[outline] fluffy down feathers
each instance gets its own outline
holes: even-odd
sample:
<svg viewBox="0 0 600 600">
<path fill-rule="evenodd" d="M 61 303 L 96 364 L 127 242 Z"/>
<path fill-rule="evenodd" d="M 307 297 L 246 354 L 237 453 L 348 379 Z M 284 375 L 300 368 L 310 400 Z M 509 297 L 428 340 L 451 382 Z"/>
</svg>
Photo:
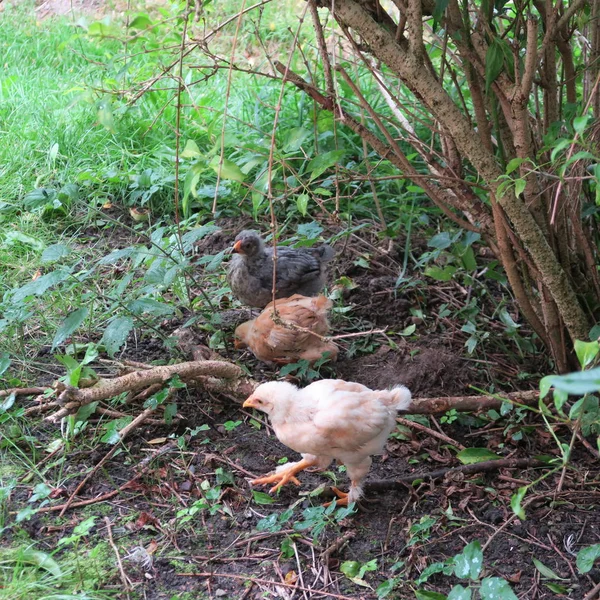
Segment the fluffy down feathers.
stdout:
<svg viewBox="0 0 600 600">
<path fill-rule="evenodd" d="M 241 341 L 236 343 L 237 347 L 248 346 L 259 360 L 284 364 L 304 359 L 313 362 L 321 358 L 325 352 L 329 352 L 331 360 L 337 360 L 338 347 L 332 342 L 322 341 L 310 331 L 325 337 L 329 330 L 327 311 L 333 303 L 324 296 L 312 298 L 296 294 L 288 298 L 275 302 L 279 318 L 276 322 L 273 318 L 273 302 L 269 303 L 263 312 L 255 319 L 244 323 L 236 328 L 235 335 Z"/>
<path fill-rule="evenodd" d="M 372 390 L 360 384 L 337 380 L 321 380 L 301 389 L 287 382 L 271 382 L 260 385 L 244 404 L 267 413 L 278 439 L 287 446 L 303 455 L 303 460 L 277 471 L 274 475 L 257 480 L 253 483 L 279 483 L 272 489 L 277 489 L 288 481 L 294 481 L 296 472 L 314 464 L 324 469 L 334 458 L 346 466 L 351 482 L 349 494 L 338 493 L 344 504 L 356 501 L 362 493 L 361 485 L 371 465 L 371 455 L 381 453 L 388 437 L 396 423 L 395 419 L 398 411 L 407 409 L 411 403 L 411 393 L 405 386 L 398 386 L 390 390 Z"/>
<path fill-rule="evenodd" d="M 266 248 L 263 241 L 256 231 L 243 231 L 236 237 L 233 249 L 234 254 L 229 264 L 228 279 L 232 292 L 240 301 L 249 306 L 263 308 L 272 300 L 273 276 L 273 248 Z M 276 299 L 284 298 L 297 294 L 308 296 L 316 296 L 325 284 L 326 266 L 334 256 L 334 249 L 325 244 L 311 248 L 301 248 L 277 247 Z"/>
</svg>

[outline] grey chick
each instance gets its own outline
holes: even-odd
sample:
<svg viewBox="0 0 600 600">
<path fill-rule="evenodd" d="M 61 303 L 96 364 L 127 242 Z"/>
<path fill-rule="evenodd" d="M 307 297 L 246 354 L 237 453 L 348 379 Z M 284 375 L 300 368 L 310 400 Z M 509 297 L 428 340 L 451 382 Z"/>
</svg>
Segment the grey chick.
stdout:
<svg viewBox="0 0 600 600">
<path fill-rule="evenodd" d="M 229 264 L 228 281 L 234 295 L 242 302 L 251 307 L 264 308 L 272 299 L 273 275 L 273 249 L 265 247 L 264 242 L 256 231 L 244 230 L 236 236 L 233 248 L 234 254 Z M 276 298 L 287 298 L 295 294 L 306 296 L 316 296 L 325 285 L 326 264 L 332 260 L 335 253 L 332 247 L 324 244 L 311 248 L 299 248 L 277 247 Z"/>
</svg>

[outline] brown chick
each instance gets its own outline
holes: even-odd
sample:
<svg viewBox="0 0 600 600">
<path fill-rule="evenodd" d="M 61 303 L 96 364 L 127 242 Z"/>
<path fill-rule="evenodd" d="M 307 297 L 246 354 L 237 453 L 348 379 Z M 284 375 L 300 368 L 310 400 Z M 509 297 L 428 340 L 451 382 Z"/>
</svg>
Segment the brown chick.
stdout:
<svg viewBox="0 0 600 600">
<path fill-rule="evenodd" d="M 362 483 L 370 468 L 372 455 L 381 453 L 389 435 L 396 425 L 396 415 L 398 411 L 407 409 L 411 403 L 411 393 L 406 387 L 399 385 L 390 390 L 372 390 L 360 384 L 326 378 L 301 389 L 287 382 L 270 382 L 260 385 L 242 405 L 266 412 L 279 441 L 302 455 L 302 461 L 280 466 L 273 474 L 254 480 L 252 484 L 277 484 L 269 491 L 274 492 L 290 481 L 299 486 L 296 474 L 309 467 L 326 468 L 334 458 L 345 466 L 351 481 L 349 494 L 333 489 L 339 498 L 338 505 L 345 505 L 357 501 L 362 493 Z"/>
<path fill-rule="evenodd" d="M 248 346 L 260 361 L 285 364 L 304 359 L 312 363 L 320 359 L 325 352 L 329 352 L 331 360 L 336 361 L 339 348 L 332 342 L 326 342 L 310 332 L 325 336 L 328 332 L 327 310 L 332 306 L 332 302 L 322 295 L 314 298 L 295 294 L 289 298 L 285 298 L 276 302 L 276 309 L 279 316 L 276 322 L 273 318 L 273 302 L 269 303 L 257 318 L 242 324 L 236 328 L 235 335 L 240 341 L 236 341 L 236 348 Z"/>
</svg>

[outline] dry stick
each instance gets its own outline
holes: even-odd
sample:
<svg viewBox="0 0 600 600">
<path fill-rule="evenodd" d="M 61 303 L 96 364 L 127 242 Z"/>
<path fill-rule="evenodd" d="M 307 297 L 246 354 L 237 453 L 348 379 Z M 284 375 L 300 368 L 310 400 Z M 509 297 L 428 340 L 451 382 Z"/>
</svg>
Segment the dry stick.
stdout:
<svg viewBox="0 0 600 600">
<path fill-rule="evenodd" d="M 266 585 L 281 586 L 297 590 L 309 592 L 314 595 L 321 595 L 338 599 L 339 600 L 353 600 L 353 598 L 339 594 L 329 592 L 322 590 L 316 590 L 312 588 L 307 588 L 295 584 L 291 584 L 249 576 L 245 576 L 221 573 L 202 572 L 200 573 L 177 573 L 178 576 L 187 577 L 207 577 L 205 578 L 220 577 L 241 580 L 245 582 L 261 583 Z"/>
<path fill-rule="evenodd" d="M 271 227 L 273 242 L 273 252 L 272 259 L 273 263 L 272 274 L 272 292 L 273 314 L 278 317 L 276 302 L 276 291 L 277 262 L 278 258 L 277 249 L 277 222 L 273 202 L 272 179 L 276 133 L 280 115 L 285 86 L 285 76 L 281 82 L 281 86 L 277 104 L 275 108 L 275 115 L 271 135 L 268 162 L 268 169 L 267 176 L 268 180 L 267 191 L 271 221 L 270 225 Z M 307 5 L 300 16 L 298 26 L 290 50 L 287 64 L 285 68 L 286 73 L 289 69 L 294 53 L 294 49 L 297 47 L 299 34 L 309 5 Z"/>
<path fill-rule="evenodd" d="M 464 450 L 466 448 L 462 444 L 443 434 L 433 430 L 419 423 L 399 417 L 395 419 L 399 423 L 410 428 L 416 429 L 420 431 L 424 432 L 431 436 L 441 440 L 454 446 L 460 449 L 460 450 Z"/>
<path fill-rule="evenodd" d="M 58 400 L 64 407 L 51 417 L 55 421 L 84 405 L 116 396 L 125 391 L 137 391 L 155 384 L 164 383 L 173 376 L 177 374 L 184 381 L 192 381 L 202 377 L 212 377 L 238 381 L 243 372 L 238 366 L 226 361 L 190 361 L 171 365 L 160 366 L 147 370 L 134 372 L 113 379 L 82 390 L 71 387 L 65 387 L 60 394 Z"/>
<path fill-rule="evenodd" d="M 407 485 L 412 483 L 417 480 L 423 480 L 427 481 L 444 478 L 447 474 L 461 473 L 465 475 L 470 475 L 478 473 L 494 471 L 503 468 L 525 468 L 540 467 L 547 464 L 536 459 L 499 459 L 495 460 L 486 461 L 474 464 L 462 465 L 458 467 L 446 468 L 433 471 L 427 473 L 415 474 L 398 478 L 393 480 L 381 480 L 365 483 L 365 490 L 368 492 L 377 492 L 391 490 L 400 490 L 405 489 Z"/>
<path fill-rule="evenodd" d="M 599 597 L 600 597 L 600 583 L 596 584 L 593 589 L 585 596 L 583 600 L 593 600 Z"/>
<path fill-rule="evenodd" d="M 105 501 L 119 494 L 141 477 L 141 473 L 132 479 L 116 489 L 99 496 L 85 500 L 70 503 L 70 508 L 77 508 L 91 505 L 96 503 Z M 62 511 L 66 504 L 39 508 L 37 513 L 53 512 L 61 510 Z"/>
<path fill-rule="evenodd" d="M 114 542 L 112 533 L 112 529 L 110 520 L 107 516 L 104 519 L 107 528 L 108 536 L 109 543 L 113 550 L 115 554 L 120 574 L 124 587 L 128 599 L 129 597 L 129 592 L 131 588 L 131 583 L 126 574 L 123 567 L 118 549 Z"/>
<path fill-rule="evenodd" d="M 505 401 L 517 404 L 529 405 L 537 402 L 539 396 L 539 392 L 532 390 L 533 391 L 513 392 L 506 394 L 502 394 L 502 398 L 489 395 L 450 397 L 439 397 L 415 399 L 407 410 L 403 411 L 403 414 L 437 414 L 446 412 L 453 409 L 463 412 L 496 409 Z"/>
<path fill-rule="evenodd" d="M 120 448 L 120 444 L 115 444 L 113 447 L 93 469 L 88 474 L 80 483 L 65 504 L 59 515 L 61 518 L 73 502 L 75 497 L 87 483 L 95 474 L 116 452 Z M 119 431 L 119 437 L 121 442 L 130 432 L 138 426 L 150 415 L 156 410 L 153 408 L 148 408 L 137 416 L 133 421 Z"/>
<path fill-rule="evenodd" d="M 27 395 L 39 395 L 44 393 L 48 388 L 38 387 L 32 387 L 30 388 L 13 388 L 4 390 L 0 390 L 0 398 L 8 396 L 12 394 L 16 396 Z"/>
</svg>

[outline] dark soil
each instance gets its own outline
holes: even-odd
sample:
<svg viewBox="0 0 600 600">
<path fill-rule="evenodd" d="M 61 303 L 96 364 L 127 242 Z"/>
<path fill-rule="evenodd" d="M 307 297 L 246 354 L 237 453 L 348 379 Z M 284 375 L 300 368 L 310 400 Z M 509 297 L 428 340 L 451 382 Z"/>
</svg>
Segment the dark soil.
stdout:
<svg viewBox="0 0 600 600">
<path fill-rule="evenodd" d="M 427 566 L 450 559 L 475 539 L 485 545 L 484 576 L 505 577 L 521 599 L 566 598 L 581 600 L 600 578 L 598 569 L 583 577 L 576 571 L 574 554 L 584 546 L 600 543 L 600 466 L 585 449 L 578 449 L 558 493 L 559 470 L 531 488 L 526 498 L 527 520 L 514 518 L 509 499 L 518 488 L 538 479 L 542 470 L 506 470 L 408 486 L 402 491 L 367 495 L 358 513 L 337 521 L 331 517 L 321 534 L 309 528 L 294 531 L 294 525 L 307 520 L 304 511 L 321 505 L 323 498 L 307 496 L 319 485 L 347 486 L 347 477 L 334 466 L 326 473 L 301 473 L 302 488 L 287 487 L 267 505 L 263 496 L 254 496 L 248 480 L 275 469 L 281 457 L 298 458 L 281 445 L 262 421 L 226 399 L 197 390 L 180 390 L 177 403 L 180 420 L 171 426 L 143 425 L 124 443 L 124 452 L 107 462 L 80 494 L 83 499 L 106 494 L 134 478 L 142 461 L 169 443 L 170 451 L 159 455 L 145 474 L 107 503 L 72 509 L 60 521 L 53 512 L 39 515 L 24 525 L 31 536 L 50 550 L 86 516 L 102 511 L 109 516 L 127 575 L 135 586 L 132 597 L 152 600 L 181 598 L 237 600 L 267 598 L 377 598 L 374 588 L 391 577 L 397 582 L 388 599 L 414 598 L 417 587 L 447 594 L 458 581 L 453 575 L 434 574 L 417 586 L 415 582 Z M 403 249 L 400 243 L 386 255 L 369 236 L 370 269 L 355 265 L 365 243 L 351 241 L 340 252 L 334 276 L 350 278 L 356 287 L 343 291 L 338 305 L 352 310 L 334 313 L 331 324 L 336 334 L 387 328 L 385 336 L 375 334 L 339 340 L 342 350 L 338 363 L 324 367 L 321 376 L 345 378 L 377 389 L 403 382 L 418 397 L 476 394 L 471 388 L 524 389 L 535 384 L 517 379 L 521 370 L 531 373 L 547 368 L 531 356 L 519 364 L 515 357 L 506 358 L 491 337 L 482 358 L 473 359 L 465 352 L 462 323 L 441 319 L 426 323 L 409 309 L 418 308 L 430 316 L 442 303 L 464 303 L 464 293 L 459 287 L 418 285 L 403 291 L 394 288 Z M 446 436 L 467 447 L 487 448 L 504 457 L 526 458 L 541 454 L 557 456 L 556 445 L 547 430 L 525 415 L 518 424 L 461 414 L 453 423 L 427 422 L 433 431 L 440 427 Z M 368 480 L 386 480 L 458 465 L 457 448 L 426 433 L 402 429 L 389 440 L 384 457 L 376 457 Z M 111 447 L 101 443 L 90 449 L 82 439 L 62 466 L 51 467 L 45 474 L 46 480 L 64 482 L 52 504 L 64 503 L 87 472 Z M 145 335 L 129 342 L 124 358 L 146 363 L 169 360 L 169 353 L 156 335 Z M 222 230 L 200 241 L 197 255 L 214 254 L 228 247 L 243 223 L 225 222 Z M 218 352 L 245 365 L 259 381 L 276 378 L 277 370 L 227 346 Z M 249 314 L 225 297 L 221 302 L 223 330 L 229 339 L 236 324 Z M 340 571 L 343 561 L 373 562 L 374 570 L 365 573 L 366 587 L 354 583 Z M 279 514 L 293 506 L 293 518 L 277 527 L 259 526 L 268 515 Z M 186 523 L 177 513 L 205 499 L 211 508 L 197 511 Z M 160 325 L 166 337 L 191 316 L 186 314 Z M 199 319 L 195 333 L 205 344 L 212 334 Z M 563 579 L 554 581 L 536 568 L 533 557 Z M 105 523 L 99 518 L 92 537 L 106 539 Z M 398 334 L 412 324 L 417 325 L 418 337 Z M 27 499 L 27 489 L 12 498 L 15 507 Z M 103 435 L 102 419 L 87 430 Z M 567 441 L 571 434 L 564 427 L 557 432 Z M 48 425 L 31 434 L 46 437 Z M 151 556 L 145 567 L 140 560 L 146 551 Z M 130 408 L 134 416 L 142 410 L 141 403 Z M 123 589 L 115 570 L 114 586 Z M 179 448 L 169 437 L 179 438 Z"/>
</svg>

